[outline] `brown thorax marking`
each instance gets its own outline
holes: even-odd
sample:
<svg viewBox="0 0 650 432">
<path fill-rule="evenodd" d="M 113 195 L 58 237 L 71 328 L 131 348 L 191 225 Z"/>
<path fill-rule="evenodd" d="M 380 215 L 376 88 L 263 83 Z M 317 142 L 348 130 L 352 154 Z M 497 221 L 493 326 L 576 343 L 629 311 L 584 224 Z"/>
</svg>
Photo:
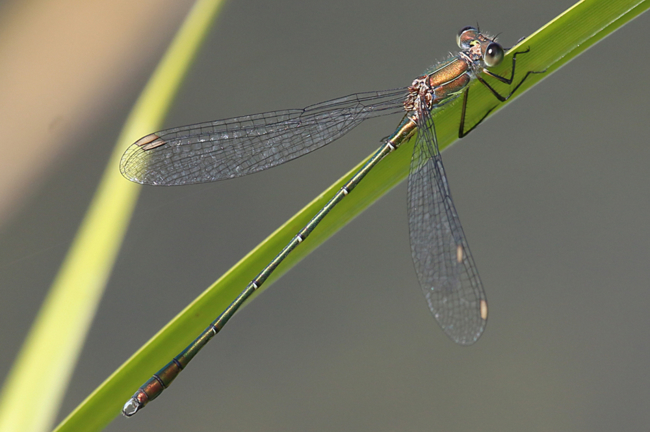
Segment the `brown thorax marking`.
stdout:
<svg viewBox="0 0 650 432">
<path fill-rule="evenodd" d="M 407 112 L 415 112 L 417 114 L 426 108 L 427 110 L 431 109 L 433 102 L 433 91 L 430 85 L 428 75 L 422 75 L 424 76 L 417 77 L 408 88 L 408 93 L 404 102 L 404 107 Z"/>
</svg>

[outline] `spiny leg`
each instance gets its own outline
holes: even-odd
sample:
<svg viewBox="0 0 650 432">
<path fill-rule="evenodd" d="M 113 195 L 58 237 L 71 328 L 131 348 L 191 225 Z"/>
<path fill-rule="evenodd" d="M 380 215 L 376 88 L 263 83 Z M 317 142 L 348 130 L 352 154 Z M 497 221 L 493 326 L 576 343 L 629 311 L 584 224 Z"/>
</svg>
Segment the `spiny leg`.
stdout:
<svg viewBox="0 0 650 432">
<path fill-rule="evenodd" d="M 510 92 L 507 96 L 503 96 L 479 75 L 476 76 L 477 80 L 490 90 L 493 95 L 501 102 L 507 101 L 519 88 L 531 74 L 536 74 L 545 73 L 546 69 L 541 71 L 528 71 L 522 79 Z M 514 79 L 516 67 L 516 61 L 517 55 L 527 53 L 531 50 L 529 48 L 524 51 L 519 51 L 514 54 L 512 58 L 512 67 L 510 77 L 510 79 L 492 72 L 485 68 L 481 71 L 486 74 L 500 81 L 505 84 L 510 85 L 514 82 Z"/>
<path fill-rule="evenodd" d="M 510 79 L 492 72 L 485 68 L 482 69 L 483 72 L 490 76 L 491 76 L 508 85 L 511 85 L 514 79 L 517 55 L 527 53 L 530 51 L 530 47 L 524 51 L 519 51 L 513 54 L 512 61 L 512 67 L 510 77 Z"/>
<path fill-rule="evenodd" d="M 469 88 L 467 88 L 464 93 L 463 100 L 459 130 L 458 137 L 462 138 L 471 132 L 498 106 L 498 104 L 488 110 L 479 121 L 472 126 L 468 131 L 464 131 L 466 114 L 466 107 L 468 98 Z"/>
<path fill-rule="evenodd" d="M 508 95 L 504 96 L 494 89 L 491 85 L 478 75 L 476 76 L 477 80 L 483 84 L 500 102 L 505 102 L 513 95 L 531 74 L 538 74 L 546 72 L 546 70 L 541 71 L 528 71 L 519 83 L 512 89 Z M 462 138 L 472 131 L 498 106 L 498 104 L 489 109 L 478 122 L 473 125 L 470 129 L 466 131 L 464 130 L 465 126 L 466 108 L 468 98 L 469 88 L 467 88 L 464 93 L 458 138 Z M 526 49 L 528 50 L 516 52 L 513 56 L 512 61 L 512 68 L 510 78 L 507 78 L 494 73 L 484 68 L 483 72 L 490 76 L 495 78 L 504 83 L 510 85 L 513 83 L 514 79 L 516 62 L 516 58 L 518 54 L 528 53 L 531 49 Z"/>
</svg>

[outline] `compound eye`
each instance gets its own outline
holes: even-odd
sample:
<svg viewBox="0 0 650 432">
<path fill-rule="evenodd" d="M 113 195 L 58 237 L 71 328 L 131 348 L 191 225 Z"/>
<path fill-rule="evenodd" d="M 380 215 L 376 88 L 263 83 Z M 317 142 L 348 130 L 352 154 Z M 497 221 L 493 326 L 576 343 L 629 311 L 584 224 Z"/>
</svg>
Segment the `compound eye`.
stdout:
<svg viewBox="0 0 650 432">
<path fill-rule="evenodd" d="M 487 47 L 484 54 L 484 60 L 485 64 L 489 67 L 496 66 L 503 60 L 504 54 L 503 48 L 496 42 L 491 42 Z"/>
<path fill-rule="evenodd" d="M 470 47 L 470 42 L 477 39 L 478 30 L 474 27 L 468 26 L 460 30 L 457 36 L 457 44 L 461 49 L 465 50 Z"/>
</svg>

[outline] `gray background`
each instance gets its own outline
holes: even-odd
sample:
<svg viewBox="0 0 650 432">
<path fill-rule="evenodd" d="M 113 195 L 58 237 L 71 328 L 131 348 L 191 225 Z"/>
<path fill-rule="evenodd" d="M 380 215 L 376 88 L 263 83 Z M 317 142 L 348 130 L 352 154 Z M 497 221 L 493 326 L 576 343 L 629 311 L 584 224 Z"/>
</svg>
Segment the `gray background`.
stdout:
<svg viewBox="0 0 650 432">
<path fill-rule="evenodd" d="M 650 323 L 648 290 L 650 241 L 648 117 L 647 47 L 640 44 L 647 36 L 648 15 L 640 17 L 550 77 L 443 154 L 453 194 L 489 298 L 491 322 L 477 345 L 463 349 L 448 340 L 429 313 L 410 262 L 404 183 L 359 217 L 244 309 L 161 398 L 130 420 L 118 418 L 106 430 L 371 431 L 583 431 L 646 430 L 650 424 Z M 274 109 L 299 107 L 350 93 L 402 86 L 455 48 L 455 34 L 461 27 L 478 23 L 508 45 L 531 33 L 570 6 L 572 1 L 431 1 L 387 2 L 331 0 L 327 2 L 233 0 L 228 4 L 194 66 L 165 125 L 172 126 Z M 391 132 L 399 118 L 375 120 L 321 151 L 276 169 L 233 181 L 187 187 L 145 189 L 63 405 L 61 419 L 175 314 L 297 210 L 378 146 L 379 139 Z M 33 200 L 0 233 L 0 325 L 13 331 L 0 331 L 0 375 L 5 376 L 83 215 L 123 121 L 148 76 L 148 70 L 122 90 L 108 114 L 79 133 L 77 149 L 61 162 Z"/>
</svg>

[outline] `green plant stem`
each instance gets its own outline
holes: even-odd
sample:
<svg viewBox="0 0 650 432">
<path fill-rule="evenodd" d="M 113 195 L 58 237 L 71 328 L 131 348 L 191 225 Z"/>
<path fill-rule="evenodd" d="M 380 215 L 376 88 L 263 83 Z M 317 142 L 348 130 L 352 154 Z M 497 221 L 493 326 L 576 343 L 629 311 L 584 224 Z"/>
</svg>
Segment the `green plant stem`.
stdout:
<svg viewBox="0 0 650 432">
<path fill-rule="evenodd" d="M 215 318 L 214 311 L 222 311 L 246 285 L 308 221 L 365 161 L 362 162 L 316 198 L 248 254 L 156 334 L 97 389 L 83 404 L 92 404 L 93 412 L 101 411 L 102 418 L 116 415 L 122 405 L 141 384 L 182 349 Z M 521 50 L 530 48 L 532 54 L 518 58 L 518 71 L 547 70 L 545 74 L 531 76 L 521 88 L 517 97 L 555 71 L 589 47 L 650 7 L 650 0 L 613 1 L 603 0 L 587 0 L 578 3 L 521 43 Z M 413 143 L 403 146 L 380 163 L 354 191 L 350 196 L 335 208 L 304 243 L 281 264 L 273 276 L 264 286 L 266 288 L 274 281 L 366 208 L 407 177 Z M 461 104 L 457 101 L 446 106 L 435 115 L 440 148 L 444 149 L 456 140 Z M 470 123 L 494 105 L 493 96 L 477 82 L 471 86 L 472 112 L 468 113 Z M 70 424 L 80 424 L 76 417 L 90 408 L 80 406 L 57 430 L 76 430 Z M 511 63 L 507 60 L 495 72 L 503 75 Z M 112 389 L 109 396 L 106 388 Z M 504 102 L 494 112 L 503 107 Z M 506 102 L 511 103 L 515 97 Z"/>
</svg>

